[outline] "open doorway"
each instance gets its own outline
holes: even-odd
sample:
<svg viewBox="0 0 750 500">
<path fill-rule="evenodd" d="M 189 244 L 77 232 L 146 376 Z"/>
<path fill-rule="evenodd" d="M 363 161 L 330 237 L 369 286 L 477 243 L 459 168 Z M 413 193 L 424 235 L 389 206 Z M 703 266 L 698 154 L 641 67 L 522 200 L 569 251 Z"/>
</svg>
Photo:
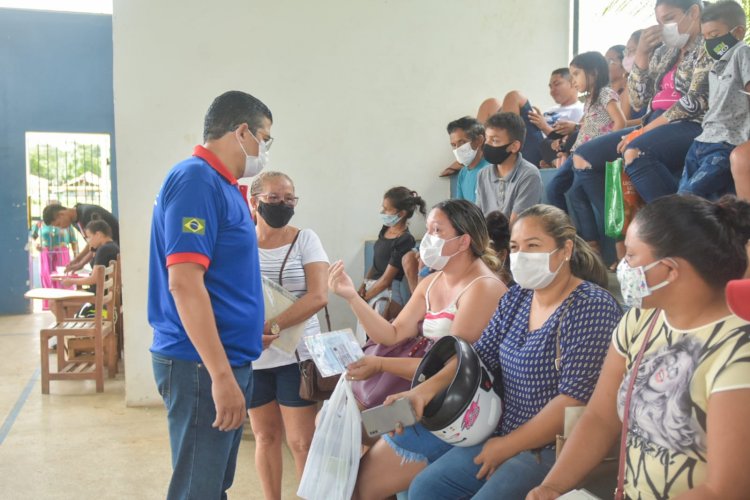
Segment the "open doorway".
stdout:
<svg viewBox="0 0 750 500">
<path fill-rule="evenodd" d="M 110 169 L 110 134 L 94 134 L 26 132 L 26 175 L 29 236 L 29 284 L 31 288 L 57 286 L 50 276 L 58 273 L 76 252 L 85 246 L 82 236 L 72 227 L 64 230 L 43 225 L 42 214 L 44 207 L 50 203 L 57 202 L 67 207 L 72 207 L 77 203 L 95 204 L 111 211 L 112 205 Z M 41 309 L 44 305 L 35 300 L 34 309 Z"/>
</svg>

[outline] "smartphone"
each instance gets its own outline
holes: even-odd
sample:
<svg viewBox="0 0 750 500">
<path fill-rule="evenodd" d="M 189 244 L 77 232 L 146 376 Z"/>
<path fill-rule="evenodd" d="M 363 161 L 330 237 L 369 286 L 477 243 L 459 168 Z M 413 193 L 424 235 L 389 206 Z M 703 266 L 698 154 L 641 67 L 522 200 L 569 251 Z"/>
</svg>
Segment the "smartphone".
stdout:
<svg viewBox="0 0 750 500">
<path fill-rule="evenodd" d="M 365 431 L 369 437 L 373 437 L 394 431 L 399 423 L 404 427 L 413 425 L 418 421 L 415 414 L 409 399 L 402 398 L 395 401 L 389 406 L 382 405 L 363 411 L 361 415 Z"/>
</svg>

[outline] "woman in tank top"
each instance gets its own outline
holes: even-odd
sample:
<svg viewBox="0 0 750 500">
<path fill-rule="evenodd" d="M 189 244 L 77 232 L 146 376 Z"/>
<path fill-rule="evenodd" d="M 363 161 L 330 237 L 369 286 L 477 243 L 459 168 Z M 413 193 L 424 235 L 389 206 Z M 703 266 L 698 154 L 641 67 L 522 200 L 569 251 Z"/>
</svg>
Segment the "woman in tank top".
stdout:
<svg viewBox="0 0 750 500">
<path fill-rule="evenodd" d="M 421 281 L 407 303 L 392 324 L 375 312 L 358 294 L 341 261 L 334 263 L 330 268 L 328 281 L 330 290 L 346 300 L 372 340 L 385 345 L 391 345 L 419 335 L 419 324 L 423 322 L 424 335 L 433 338 L 451 334 L 458 336 L 472 343 L 478 340 L 507 288 L 497 277 L 496 272 L 502 265 L 491 246 L 484 217 L 476 205 L 465 200 L 447 200 L 436 205 L 429 214 L 427 220 L 427 231 L 420 244 L 420 255 L 426 266 L 439 271 Z M 366 498 L 379 496 L 379 486 L 384 486 L 397 476 L 412 475 L 409 464 L 399 467 L 400 460 L 388 445 L 380 439 L 363 458 L 360 467 L 358 486 L 359 495 Z M 421 359 L 366 356 L 349 367 L 346 376 L 353 380 L 362 380 L 384 371 L 411 380 Z"/>
</svg>

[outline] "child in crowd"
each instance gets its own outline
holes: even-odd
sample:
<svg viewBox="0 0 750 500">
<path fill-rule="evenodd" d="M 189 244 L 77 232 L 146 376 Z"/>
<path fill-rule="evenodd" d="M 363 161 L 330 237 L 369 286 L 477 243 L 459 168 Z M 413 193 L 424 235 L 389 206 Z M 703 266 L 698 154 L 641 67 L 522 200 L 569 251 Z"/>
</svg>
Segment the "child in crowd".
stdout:
<svg viewBox="0 0 750 500">
<path fill-rule="evenodd" d="M 490 164 L 484 159 L 482 149 L 484 142 L 484 126 L 475 118 L 467 116 L 448 123 L 447 129 L 453 153 L 458 163 L 463 165 L 458 175 L 456 198 L 476 202 L 476 185 L 478 173 Z"/>
<path fill-rule="evenodd" d="M 525 160 L 521 153 L 525 139 L 526 129 L 524 122 L 519 115 L 508 112 L 501 112 L 490 117 L 485 124 L 485 143 L 483 147 L 484 158 L 493 166 L 479 172 L 477 180 L 476 203 L 485 215 L 499 209 L 512 223 L 523 210 L 541 202 L 542 188 L 541 176 L 537 167 Z"/>
<path fill-rule="evenodd" d="M 569 64 L 574 85 L 578 91 L 586 95 L 584 115 L 580 125 L 577 137 L 571 148 L 571 152 L 575 151 L 578 147 L 594 138 L 612 131 L 622 129 L 625 124 L 625 117 L 620 107 L 618 93 L 609 86 L 609 70 L 607 60 L 598 52 L 588 52 L 577 55 Z M 570 195 L 575 201 L 572 208 L 575 212 L 581 237 L 596 249 L 599 249 L 600 231 L 591 204 L 583 190 L 576 187 Z M 567 209 L 565 195 L 574 183 L 573 159 L 568 157 L 559 168 L 557 174 L 547 186 L 547 195 L 551 204 L 563 210 Z"/>
<path fill-rule="evenodd" d="M 687 154 L 683 173 L 679 188 L 679 193 L 690 193 L 710 199 L 716 199 L 735 190 L 730 167 L 730 155 L 735 147 L 750 138 L 750 97 L 742 92 L 750 92 L 750 48 L 743 41 L 746 31 L 746 16 L 741 5 L 731 0 L 726 0 L 706 6 L 700 18 L 706 52 L 715 60 L 709 74 L 709 107 L 703 119 L 703 131 L 694 141 Z"/>
<path fill-rule="evenodd" d="M 95 265 L 108 267 L 111 261 L 116 261 L 120 252 L 118 244 L 113 239 L 113 235 L 111 227 L 107 222 L 101 219 L 94 219 L 85 226 L 84 232 L 88 246 L 94 254 L 93 260 L 91 263 L 93 269 Z M 67 277 L 61 280 L 61 284 L 64 289 L 72 286 L 89 285 L 89 292 L 96 293 L 96 275 L 93 271 L 91 275 L 83 277 Z M 78 317 L 93 317 L 95 310 L 94 304 L 86 303 L 81 308 L 77 314 Z"/>
<path fill-rule="evenodd" d="M 408 221 L 417 209 L 424 217 L 426 213 L 425 202 L 416 192 L 401 186 L 389 189 L 384 195 L 380 214 L 383 225 L 374 246 L 373 265 L 368 271 L 358 291 L 359 296 L 372 305 L 383 304 L 379 311 L 387 318 L 394 318 L 405 302 L 400 293 L 400 282 L 404 276 L 402 262 L 403 256 L 415 246 L 415 240 L 408 228 Z M 384 308 L 389 304 L 388 311 Z"/>
</svg>

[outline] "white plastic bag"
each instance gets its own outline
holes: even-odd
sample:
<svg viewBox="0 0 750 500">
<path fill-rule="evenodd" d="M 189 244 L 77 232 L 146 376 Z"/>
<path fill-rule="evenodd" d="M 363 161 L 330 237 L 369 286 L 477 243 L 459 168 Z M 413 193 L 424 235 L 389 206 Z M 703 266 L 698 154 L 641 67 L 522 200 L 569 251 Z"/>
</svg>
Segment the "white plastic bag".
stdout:
<svg viewBox="0 0 750 500">
<path fill-rule="evenodd" d="M 330 399 L 324 404 L 318 426 L 315 431 L 300 484 L 297 493 L 299 497 L 309 500 L 349 500 L 353 493 L 357 477 L 361 450 L 361 416 L 349 382 L 345 377 L 341 377 Z"/>
</svg>

